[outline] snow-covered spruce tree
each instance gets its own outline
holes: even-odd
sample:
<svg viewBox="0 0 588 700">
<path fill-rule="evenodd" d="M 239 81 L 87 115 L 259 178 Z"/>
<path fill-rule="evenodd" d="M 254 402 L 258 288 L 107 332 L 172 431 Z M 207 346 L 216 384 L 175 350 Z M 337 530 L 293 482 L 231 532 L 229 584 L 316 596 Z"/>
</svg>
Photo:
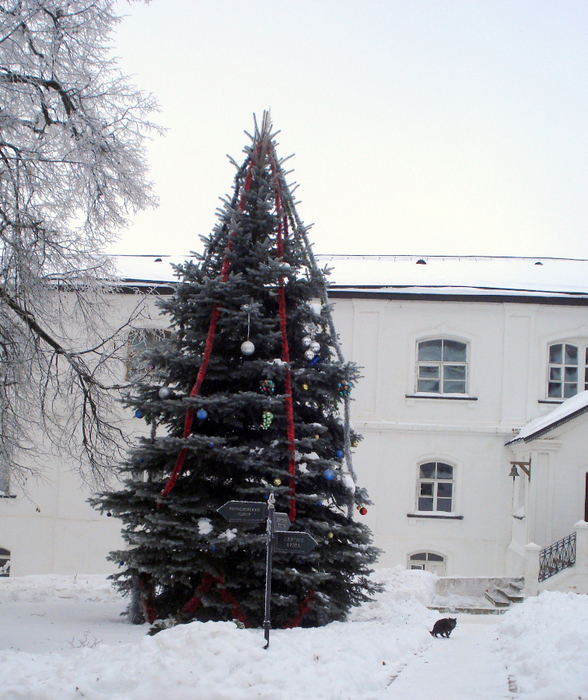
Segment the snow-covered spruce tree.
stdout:
<svg viewBox="0 0 588 700">
<path fill-rule="evenodd" d="M 328 305 L 324 275 L 316 266 L 304 227 L 300 222 L 276 151 L 269 118 L 266 114 L 260 129 L 257 125 L 243 166 L 237 170 L 232 200 L 227 201 L 198 265 L 190 261 L 177 269 L 181 281 L 173 297 L 161 304 L 173 331 L 172 339 L 152 352 L 148 360 L 153 369 L 146 381 L 138 381 L 128 404 L 158 430 L 140 442 L 123 468 L 127 478 L 125 490 L 101 495 L 93 505 L 122 519 L 128 548 L 110 555 L 123 569 L 114 577 L 122 590 L 136 593 L 130 616 L 136 618 L 138 608 L 150 620 L 172 617 L 179 621 L 240 619 L 245 625 L 261 626 L 264 611 L 265 527 L 259 524 L 229 524 L 216 510 L 229 500 L 264 502 L 273 491 L 277 510 L 288 513 L 294 529 L 307 531 L 319 544 L 309 555 L 275 553 L 273 573 L 272 624 L 276 627 L 321 625 L 344 618 L 351 607 L 369 598 L 374 589 L 367 576 L 377 555 L 368 528 L 353 517 L 368 504 L 366 492 L 356 487 L 350 452 L 358 437 L 348 427 L 349 390 L 359 375 L 355 367 L 343 360 Z"/>
</svg>

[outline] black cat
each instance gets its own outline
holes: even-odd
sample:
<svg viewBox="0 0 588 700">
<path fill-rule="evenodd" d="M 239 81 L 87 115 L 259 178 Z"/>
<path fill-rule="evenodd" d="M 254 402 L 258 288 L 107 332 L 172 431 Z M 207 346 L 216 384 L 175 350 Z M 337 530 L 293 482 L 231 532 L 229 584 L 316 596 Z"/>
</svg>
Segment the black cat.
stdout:
<svg viewBox="0 0 588 700">
<path fill-rule="evenodd" d="M 431 635 L 436 637 L 440 634 L 442 636 L 448 638 L 453 630 L 456 626 L 457 622 L 457 618 L 443 618 L 434 623 L 433 630 L 429 632 Z"/>
</svg>

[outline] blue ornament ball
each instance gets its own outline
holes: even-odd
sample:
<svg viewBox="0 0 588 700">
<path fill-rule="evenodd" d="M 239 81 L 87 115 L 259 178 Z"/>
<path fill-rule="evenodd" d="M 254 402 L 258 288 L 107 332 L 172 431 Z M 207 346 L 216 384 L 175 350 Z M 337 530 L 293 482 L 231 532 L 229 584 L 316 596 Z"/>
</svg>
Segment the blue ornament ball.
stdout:
<svg viewBox="0 0 588 700">
<path fill-rule="evenodd" d="M 333 470 L 329 469 L 326 469 L 323 475 L 325 479 L 329 481 L 333 479 L 335 475 Z"/>
<path fill-rule="evenodd" d="M 338 459 L 339 459 L 343 458 L 344 454 L 342 450 L 338 449 L 335 454 Z"/>
<path fill-rule="evenodd" d="M 209 448 L 213 448 L 214 447 L 214 443 L 212 442 L 209 443 Z"/>
<path fill-rule="evenodd" d="M 144 413 L 141 409 L 137 409 L 134 414 L 136 418 L 143 418 L 144 414 Z"/>
<path fill-rule="evenodd" d="M 208 414 L 206 410 L 202 408 L 201 409 L 200 408 L 196 414 L 196 415 L 199 420 L 204 420 L 207 418 Z"/>
<path fill-rule="evenodd" d="M 214 551 L 212 552 L 216 551 L 216 549 L 215 545 L 211 545 L 211 551 Z"/>
</svg>

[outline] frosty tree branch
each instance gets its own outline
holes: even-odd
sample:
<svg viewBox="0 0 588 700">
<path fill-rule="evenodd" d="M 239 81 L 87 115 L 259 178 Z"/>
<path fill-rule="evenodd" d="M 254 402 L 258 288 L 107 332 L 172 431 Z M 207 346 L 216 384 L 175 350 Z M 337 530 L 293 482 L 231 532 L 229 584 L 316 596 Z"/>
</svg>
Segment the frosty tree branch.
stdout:
<svg viewBox="0 0 588 700">
<path fill-rule="evenodd" d="M 109 295 L 114 277 L 108 259 L 100 252 L 115 239 L 131 213 L 156 203 L 147 176 L 144 147 L 146 135 L 162 131 L 148 119 L 157 106 L 152 97 L 133 88 L 108 53 L 108 36 L 119 19 L 113 13 L 113 0 L 6 0 L 0 4 L 0 464 L 16 479 L 35 469 L 32 458 L 40 456 L 39 442 L 47 441 L 74 455 L 85 477 L 103 479 L 121 444 L 122 434 L 116 425 L 111 388 L 118 383 L 112 372 L 125 344 L 127 322 L 113 329 L 109 321 Z"/>
</svg>

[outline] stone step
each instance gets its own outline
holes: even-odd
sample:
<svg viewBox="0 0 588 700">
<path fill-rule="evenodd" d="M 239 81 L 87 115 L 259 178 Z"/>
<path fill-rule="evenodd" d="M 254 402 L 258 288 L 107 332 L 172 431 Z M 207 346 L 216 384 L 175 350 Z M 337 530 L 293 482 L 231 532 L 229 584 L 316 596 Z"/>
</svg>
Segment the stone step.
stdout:
<svg viewBox="0 0 588 700">
<path fill-rule="evenodd" d="M 517 586 L 508 585 L 510 586 L 496 589 L 498 593 L 499 593 L 505 597 L 510 601 L 514 603 L 524 602 L 524 596 L 522 592 L 522 589 Z"/>
<path fill-rule="evenodd" d="M 507 608 L 511 605 L 511 600 L 504 594 L 500 590 L 497 589 L 493 590 L 487 590 L 485 593 L 485 597 L 497 608 Z"/>
</svg>

